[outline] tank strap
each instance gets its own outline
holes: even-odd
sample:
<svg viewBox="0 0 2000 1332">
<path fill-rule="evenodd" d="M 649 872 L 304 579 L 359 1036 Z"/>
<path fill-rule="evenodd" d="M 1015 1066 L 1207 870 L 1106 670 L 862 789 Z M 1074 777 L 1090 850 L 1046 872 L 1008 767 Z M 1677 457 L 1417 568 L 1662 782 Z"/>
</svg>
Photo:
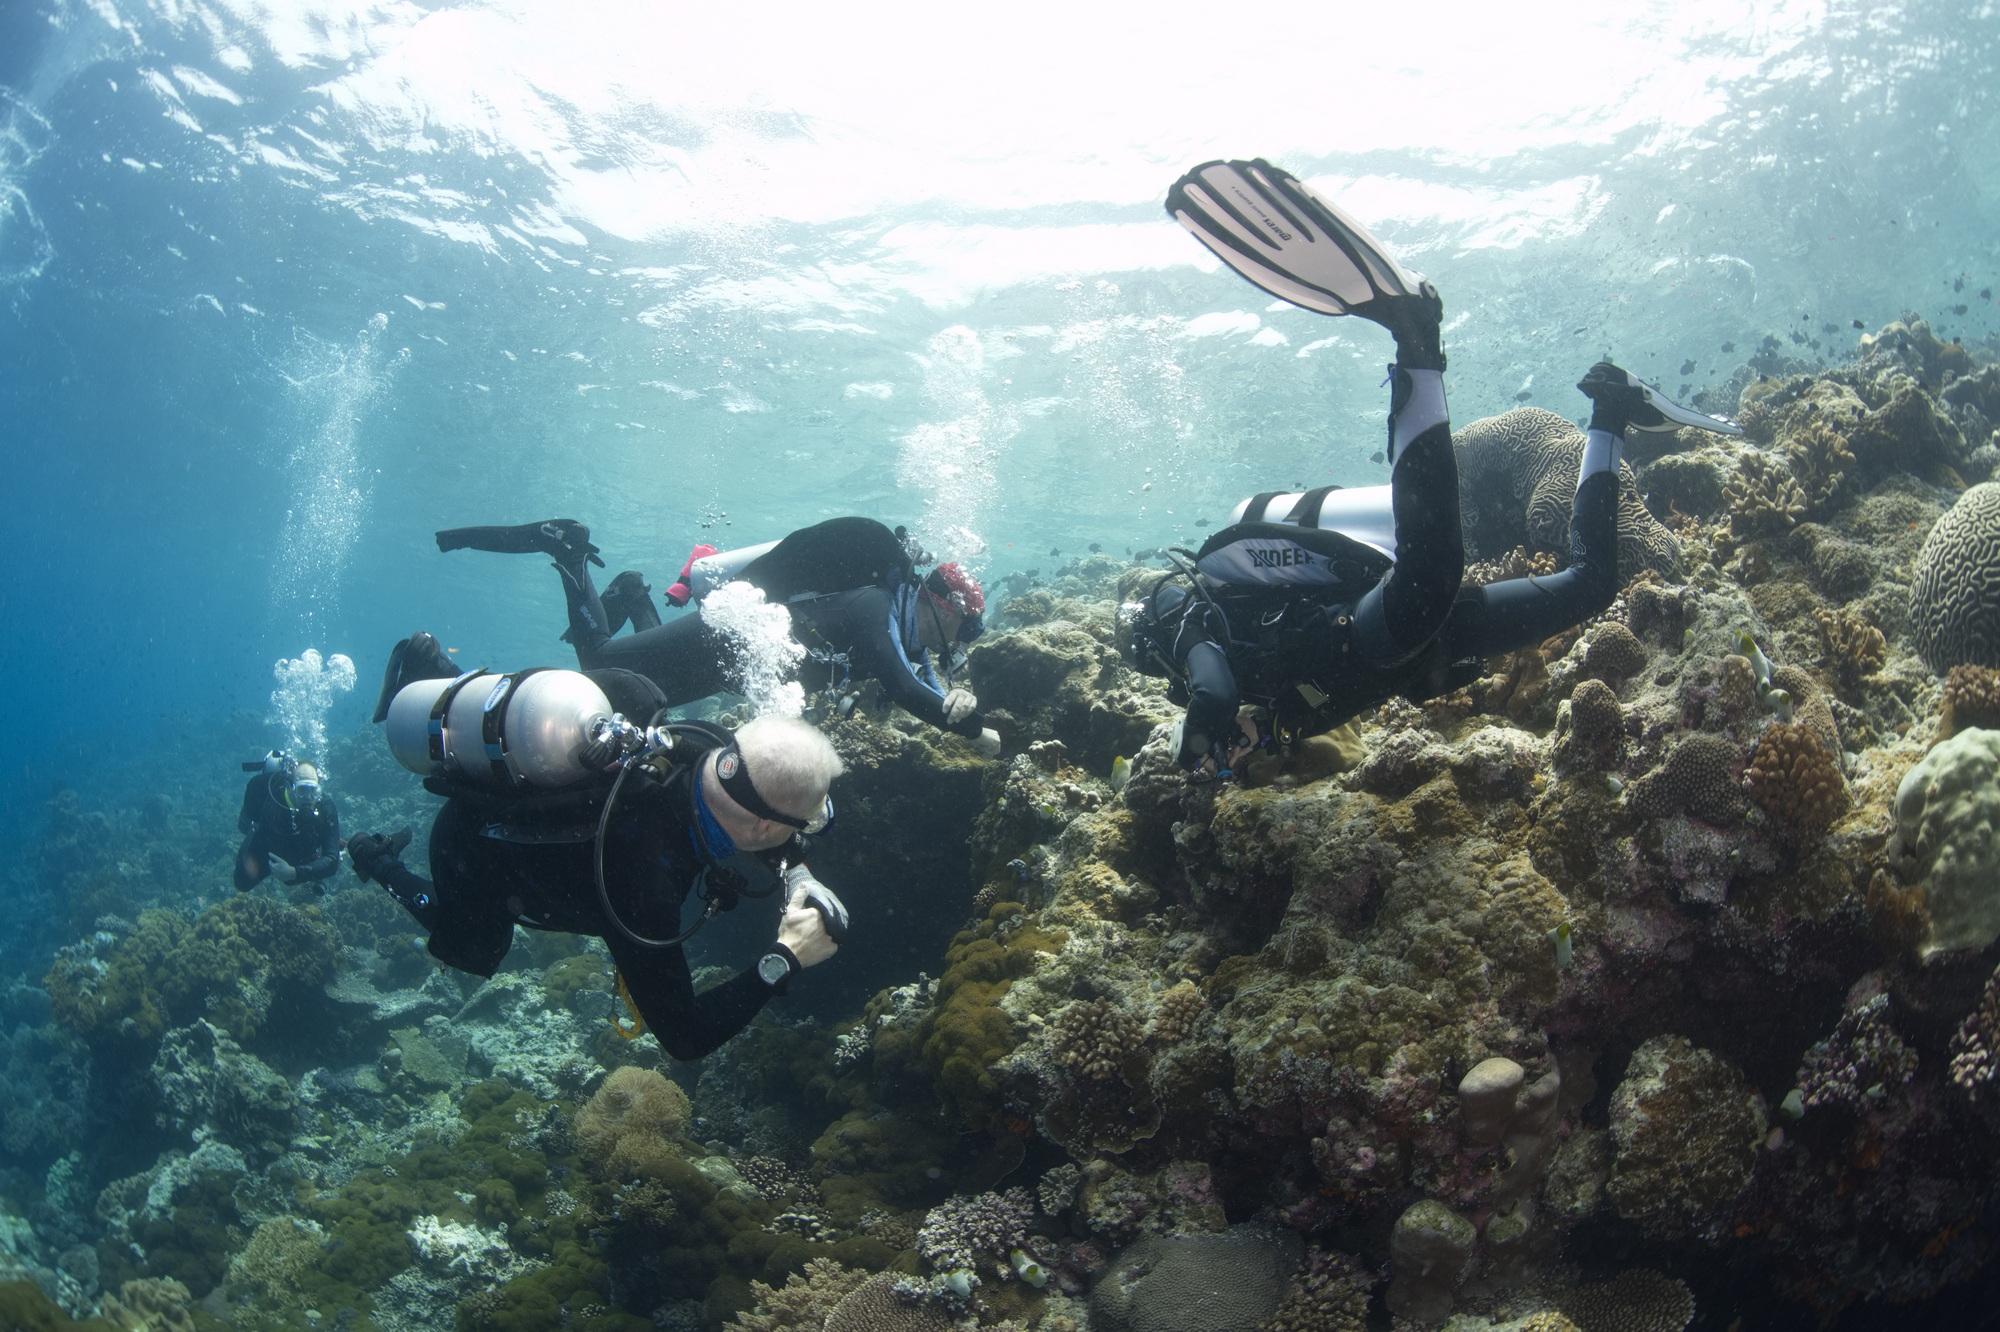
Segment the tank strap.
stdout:
<svg viewBox="0 0 2000 1332">
<path fill-rule="evenodd" d="M 444 741 L 444 721 L 451 705 L 460 690 L 472 680 L 488 674 L 484 667 L 460 676 L 443 690 L 431 708 L 428 724 L 428 744 L 429 756 L 433 764 L 444 764 L 446 749 Z"/>
<path fill-rule="evenodd" d="M 1247 502 L 1241 522 L 1259 522 L 1266 521 L 1266 515 L 1271 502 L 1285 492 L 1272 491 L 1258 493 Z"/>
<path fill-rule="evenodd" d="M 483 748 L 495 779 L 508 785 L 516 784 L 516 779 L 507 760 L 504 736 L 506 715 L 522 681 L 549 668 L 529 668 L 502 677 L 483 703 L 481 728 Z"/>
<path fill-rule="evenodd" d="M 1305 491 L 1294 504 L 1284 521 L 1304 527 L 1318 528 L 1322 509 L 1329 494 L 1343 488 L 1334 484 Z"/>
<path fill-rule="evenodd" d="M 636 1039 L 646 1031 L 645 1020 L 632 1000 L 621 968 L 615 975 L 615 992 L 631 1019 L 631 1027 L 627 1027 L 614 1007 L 609 1016 L 611 1026 L 618 1036 L 628 1041 Z"/>
</svg>

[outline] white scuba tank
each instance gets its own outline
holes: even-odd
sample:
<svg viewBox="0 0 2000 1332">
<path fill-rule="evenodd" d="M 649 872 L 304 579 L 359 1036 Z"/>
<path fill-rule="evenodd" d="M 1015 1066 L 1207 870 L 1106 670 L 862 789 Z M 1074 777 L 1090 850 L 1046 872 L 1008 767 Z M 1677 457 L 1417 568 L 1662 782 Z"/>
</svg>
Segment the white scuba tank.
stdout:
<svg viewBox="0 0 2000 1332">
<path fill-rule="evenodd" d="M 1374 548 L 1393 560 L 1397 554 L 1392 503 L 1392 486 L 1386 485 L 1333 489 L 1325 494 L 1319 506 L 1317 521 L 1307 525 L 1324 530 L 1334 530 L 1351 539 Z M 1298 492 L 1272 495 L 1261 513 L 1250 520 L 1279 523 L 1296 521 L 1288 517 L 1304 496 Z M 1243 500 L 1231 510 L 1227 525 L 1244 521 L 1247 510 L 1256 496 Z"/>
<path fill-rule="evenodd" d="M 686 578 L 691 600 L 700 601 L 716 588 L 734 579 L 753 561 L 775 548 L 780 542 L 772 541 L 718 553 L 694 561 Z"/>
<path fill-rule="evenodd" d="M 454 680 L 434 679 L 409 683 L 393 698 L 384 728 L 393 756 L 406 768 L 421 775 L 452 775 L 499 789 L 520 785 L 559 789 L 595 774 L 576 757 L 598 724 L 613 717 L 612 705 L 599 687 L 578 671 L 546 669 L 498 675 L 477 672 Z"/>
</svg>

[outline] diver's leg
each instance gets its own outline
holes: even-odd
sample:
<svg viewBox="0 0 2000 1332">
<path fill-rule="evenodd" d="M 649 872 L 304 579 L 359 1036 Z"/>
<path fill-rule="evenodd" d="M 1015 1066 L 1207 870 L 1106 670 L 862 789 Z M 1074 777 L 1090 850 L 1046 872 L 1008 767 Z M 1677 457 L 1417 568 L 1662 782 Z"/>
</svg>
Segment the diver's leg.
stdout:
<svg viewBox="0 0 2000 1332">
<path fill-rule="evenodd" d="M 371 721 L 378 724 L 387 718 L 392 701 L 402 688 L 415 681 L 430 679 L 451 679 L 462 673 L 433 636 L 421 631 L 393 645 Z"/>
<path fill-rule="evenodd" d="M 1397 360 L 1391 371 L 1394 386 L 1389 421 L 1396 564 L 1355 610 L 1356 646 L 1363 658 L 1378 666 L 1406 661 L 1434 638 L 1448 617 L 1464 572 L 1458 496 L 1458 476 L 1442 376 L 1445 363 L 1440 341 L 1441 303 L 1427 282 L 1422 296 L 1377 301 L 1356 311 L 1387 325 L 1396 336 Z"/>
<path fill-rule="evenodd" d="M 580 645 L 577 657 L 585 670 L 622 669 L 638 673 L 655 682 L 671 707 L 709 696 L 729 688 L 726 671 L 731 653 L 727 643 L 698 613 L 680 616 L 675 620 L 641 632 L 600 641 L 587 654 Z"/>
<path fill-rule="evenodd" d="M 241 892 L 250 890 L 265 879 L 270 873 L 267 856 L 257 844 L 259 839 L 254 835 L 240 847 L 234 863 L 233 879 L 236 890 Z"/>
<path fill-rule="evenodd" d="M 613 642 L 608 618 L 590 575 L 587 560 L 580 558 L 558 559 L 553 566 L 561 577 L 565 597 L 568 626 L 567 639 L 574 647 L 580 667 L 587 669 L 601 665 L 615 664 L 599 659 L 607 646 Z"/>
<path fill-rule="evenodd" d="M 539 522 L 510 526 L 482 526 L 440 530 L 434 533 L 438 548 L 445 552 L 467 548 L 497 553 L 543 553 L 558 559 L 586 559 L 603 567 L 603 561 L 597 557 L 598 548 L 589 542 L 590 528 L 572 519 L 552 519 Z"/>
</svg>

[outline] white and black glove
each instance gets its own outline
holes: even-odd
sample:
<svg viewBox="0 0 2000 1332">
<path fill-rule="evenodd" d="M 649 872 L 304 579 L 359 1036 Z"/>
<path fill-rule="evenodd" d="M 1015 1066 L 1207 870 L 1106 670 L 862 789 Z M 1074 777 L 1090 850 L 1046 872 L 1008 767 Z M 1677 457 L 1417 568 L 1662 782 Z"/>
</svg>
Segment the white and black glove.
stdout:
<svg viewBox="0 0 2000 1332">
<path fill-rule="evenodd" d="M 967 689 L 954 687 L 945 694 L 943 701 L 944 716 L 947 724 L 956 724 L 975 712 L 979 706 L 976 696 Z"/>
<path fill-rule="evenodd" d="M 271 876 L 286 884 L 296 883 L 299 878 L 299 870 L 282 858 L 274 854 L 267 857 Z"/>
<path fill-rule="evenodd" d="M 837 895 L 814 877 L 805 864 L 788 867 L 784 877 L 788 892 L 788 901 L 794 907 L 809 907 L 817 911 L 827 935 L 837 944 L 844 942 L 848 931 L 849 917 L 847 910 Z"/>
<path fill-rule="evenodd" d="M 1002 747 L 1002 741 L 998 732 L 991 728 L 983 728 L 977 737 L 973 737 L 971 742 L 976 750 L 983 756 L 990 759 L 999 757 Z"/>
</svg>

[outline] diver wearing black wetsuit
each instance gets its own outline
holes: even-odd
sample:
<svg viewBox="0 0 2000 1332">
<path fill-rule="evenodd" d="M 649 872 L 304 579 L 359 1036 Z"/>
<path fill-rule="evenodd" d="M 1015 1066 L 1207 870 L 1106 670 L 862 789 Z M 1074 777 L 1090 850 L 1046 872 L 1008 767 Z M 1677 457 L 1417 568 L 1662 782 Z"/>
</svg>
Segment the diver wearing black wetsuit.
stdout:
<svg viewBox="0 0 2000 1332">
<path fill-rule="evenodd" d="M 321 793 L 317 770 L 310 764 L 289 765 L 280 771 L 256 773 L 246 784 L 238 824 L 240 832 L 246 835 L 234 863 L 234 883 L 238 891 L 247 891 L 275 873 L 285 882 L 317 882 L 331 877 L 339 868 L 340 839 L 338 817 L 333 800 Z"/>
<path fill-rule="evenodd" d="M 1274 295 L 1322 314 L 1359 316 L 1388 328 L 1397 343 L 1389 424 L 1392 484 L 1363 498 L 1333 486 L 1297 495 L 1277 522 L 1267 520 L 1273 494 L 1246 500 L 1239 519 L 1211 536 L 1181 575 L 1165 577 L 1128 615 L 1138 668 L 1171 678 L 1170 697 L 1187 707 L 1176 758 L 1184 766 L 1229 771 L 1247 746 L 1284 745 L 1334 726 L 1394 696 L 1426 700 L 1479 678 L 1486 660 L 1539 642 L 1604 610 L 1618 593 L 1616 531 L 1621 437 L 1627 430 L 1664 431 L 1683 425 L 1732 434 L 1738 427 L 1682 408 L 1607 361 L 1594 366 L 1578 386 L 1594 403 L 1572 510 L 1570 564 L 1561 573 L 1465 588 L 1457 471 L 1443 384 L 1442 303 L 1431 283 L 1397 266 L 1370 234 L 1294 177 L 1261 161 L 1208 163 L 1185 175 L 1169 194 L 1168 211 L 1242 276 Z M 1245 701 L 1263 708 L 1272 733 L 1252 736 L 1238 719 Z"/>
<path fill-rule="evenodd" d="M 948 603 L 949 592 L 927 594 L 902 540 L 884 524 L 864 517 L 835 518 L 792 533 L 735 575 L 763 591 L 768 602 L 788 608 L 795 638 L 812 655 L 803 670 L 810 680 L 825 670 L 829 683 L 840 684 L 843 675 L 880 680 L 891 701 L 932 726 L 969 738 L 980 736 L 985 724 L 969 694 L 940 683 L 930 664 L 923 638 L 941 622 L 952 631 L 937 649 L 949 655 L 953 639 L 969 643 L 983 628 L 979 607 Z M 732 650 L 724 636 L 698 613 L 659 623 L 641 584 L 630 604 L 637 633 L 613 638 L 617 620 L 607 614 L 588 569 L 597 556 L 587 528 L 568 519 L 513 527 L 465 528 L 437 532 L 440 550 L 477 549 L 510 553 L 537 551 L 551 555 L 563 580 L 571 640 L 583 669 L 622 668 L 651 678 L 672 707 L 729 690 Z M 417 662 L 391 663 L 398 684 L 424 677 Z M 625 573 L 613 585 L 621 594 L 638 576 Z"/>
<path fill-rule="evenodd" d="M 703 782 L 716 782 L 710 751 L 682 751 L 662 782 L 636 767 L 621 790 L 605 833 L 602 876 L 615 923 L 600 904 L 594 860 L 595 834 L 600 807 L 557 803 L 541 808 L 465 791 L 449 799 L 434 819 L 428 844 L 429 880 L 403 865 L 397 855 L 409 832 L 394 838 L 356 836 L 348 845 L 357 875 L 380 882 L 430 934 L 428 949 L 440 962 L 473 975 L 491 977 L 509 951 L 515 926 L 603 937 L 637 1012 L 665 1050 L 677 1060 L 699 1059 L 742 1030 L 802 965 L 785 942 L 773 944 L 760 963 L 697 995 L 682 946 L 648 947 L 630 940 L 625 930 L 655 941 L 680 935 L 682 904 L 697 887 L 709 899 L 746 888 L 732 861 L 760 879 L 790 869 L 794 879 L 803 874 L 803 839 L 797 834 L 771 849 L 740 852 L 704 797 Z"/>
</svg>

